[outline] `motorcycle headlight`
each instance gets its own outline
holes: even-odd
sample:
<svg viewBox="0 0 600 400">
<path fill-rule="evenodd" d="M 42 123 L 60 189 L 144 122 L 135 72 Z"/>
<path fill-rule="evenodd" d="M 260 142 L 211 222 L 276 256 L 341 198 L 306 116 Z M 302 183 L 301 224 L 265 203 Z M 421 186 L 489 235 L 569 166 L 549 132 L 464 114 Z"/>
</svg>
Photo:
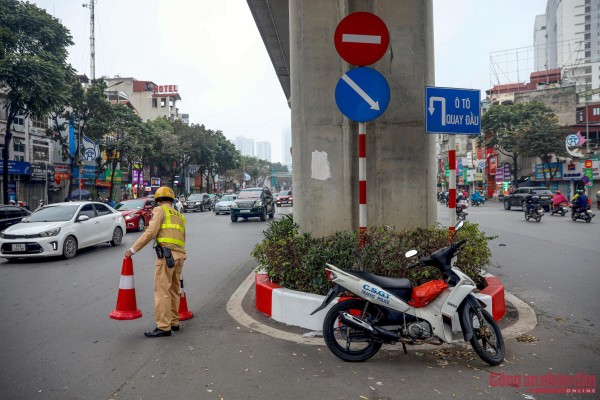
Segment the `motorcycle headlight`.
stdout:
<svg viewBox="0 0 600 400">
<path fill-rule="evenodd" d="M 54 228 L 40 233 L 40 236 L 43 237 L 48 237 L 55 236 L 60 232 L 60 228 Z"/>
<path fill-rule="evenodd" d="M 238 208 L 238 204 L 236 202 L 232 202 L 234 203 L 231 203 L 231 208 Z"/>
</svg>

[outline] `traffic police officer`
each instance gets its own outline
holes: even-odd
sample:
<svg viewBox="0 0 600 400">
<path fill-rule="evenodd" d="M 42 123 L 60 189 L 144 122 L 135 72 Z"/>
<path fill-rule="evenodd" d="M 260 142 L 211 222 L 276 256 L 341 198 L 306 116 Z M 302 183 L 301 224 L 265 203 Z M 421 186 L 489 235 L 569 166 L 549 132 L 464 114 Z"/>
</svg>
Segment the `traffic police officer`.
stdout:
<svg viewBox="0 0 600 400">
<path fill-rule="evenodd" d="M 130 257 L 149 243 L 152 239 L 156 239 L 155 249 L 157 253 L 157 259 L 155 265 L 155 285 L 154 292 L 155 304 L 156 328 L 144 333 L 148 337 L 154 337 L 171 336 L 171 331 L 179 331 L 179 309 L 180 295 L 179 283 L 186 254 L 185 247 L 185 217 L 173 208 L 175 195 L 172 189 L 168 187 L 160 187 L 155 194 L 156 207 L 152 210 L 152 217 L 146 230 L 126 253 L 124 257 Z"/>
</svg>

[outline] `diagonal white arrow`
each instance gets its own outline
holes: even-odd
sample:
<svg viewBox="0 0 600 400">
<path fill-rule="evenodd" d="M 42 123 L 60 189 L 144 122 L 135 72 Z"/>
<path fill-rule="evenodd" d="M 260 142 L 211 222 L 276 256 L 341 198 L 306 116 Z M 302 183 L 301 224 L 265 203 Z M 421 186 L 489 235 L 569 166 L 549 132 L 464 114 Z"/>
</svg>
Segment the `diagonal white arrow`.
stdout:
<svg viewBox="0 0 600 400">
<path fill-rule="evenodd" d="M 371 109 L 379 111 L 380 110 L 378 101 L 374 101 L 371 97 L 346 74 L 341 77 L 355 92 L 369 104 Z"/>
<path fill-rule="evenodd" d="M 445 98 L 441 97 L 435 97 L 431 96 L 429 102 L 429 106 L 428 110 L 432 116 L 435 110 L 435 107 L 433 106 L 435 101 L 440 101 L 442 104 L 442 126 L 446 125 L 445 121 L 446 113 L 446 105 Z"/>
</svg>

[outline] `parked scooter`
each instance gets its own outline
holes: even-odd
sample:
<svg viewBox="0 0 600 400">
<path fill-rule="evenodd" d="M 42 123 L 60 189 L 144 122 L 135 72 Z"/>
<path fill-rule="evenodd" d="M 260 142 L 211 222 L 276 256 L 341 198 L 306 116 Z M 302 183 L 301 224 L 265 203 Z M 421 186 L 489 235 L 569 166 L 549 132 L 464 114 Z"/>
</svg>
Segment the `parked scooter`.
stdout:
<svg viewBox="0 0 600 400">
<path fill-rule="evenodd" d="M 565 215 L 568 211 L 568 203 L 566 202 L 561 202 L 561 203 L 557 205 L 551 204 L 550 209 L 551 216 L 552 215 L 559 214 L 564 217 Z"/>
<path fill-rule="evenodd" d="M 576 220 L 581 219 L 585 221 L 586 223 L 590 223 L 592 219 L 595 215 L 591 210 L 590 206 L 589 205 L 585 208 L 578 208 L 571 205 L 571 219 L 574 221 L 578 221 Z"/>
<path fill-rule="evenodd" d="M 343 292 L 351 292 L 355 296 L 339 302 L 328 311 L 323 323 L 323 335 L 327 346 L 333 354 L 345 361 L 357 362 L 367 360 L 376 354 L 384 343 L 402 343 L 405 353 L 407 345 L 431 344 L 438 345 L 455 341 L 452 336 L 452 315 L 458 314 L 464 341 L 469 341 L 480 358 L 491 365 L 497 365 L 504 361 L 505 348 L 501 331 L 491 315 L 484 309 L 485 305 L 472 294 L 476 287 L 475 283 L 459 269 L 453 266 L 455 257 L 467 241 L 462 239 L 412 264 L 407 267 L 433 266 L 442 273 L 443 280 L 433 280 L 413 289 L 410 280 L 389 278 L 355 270 L 342 270 L 330 264 L 326 268 L 328 279 L 335 284 L 329 291 L 323 303 L 311 315 L 323 309 Z M 454 238 L 463 225 L 462 221 L 456 225 Z M 407 258 L 417 255 L 416 249 L 406 253 Z"/>
</svg>

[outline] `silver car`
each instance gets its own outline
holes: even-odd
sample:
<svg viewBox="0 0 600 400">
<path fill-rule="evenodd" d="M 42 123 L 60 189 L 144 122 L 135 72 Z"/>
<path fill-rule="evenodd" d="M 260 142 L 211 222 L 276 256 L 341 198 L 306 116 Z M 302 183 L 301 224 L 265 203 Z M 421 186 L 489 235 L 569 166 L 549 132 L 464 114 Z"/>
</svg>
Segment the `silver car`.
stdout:
<svg viewBox="0 0 600 400">
<path fill-rule="evenodd" d="M 237 195 L 225 195 L 221 197 L 221 198 L 216 204 L 214 207 L 214 211 L 216 215 L 218 215 L 222 213 L 226 213 L 229 214 L 230 212 L 232 202 L 237 199 Z"/>
</svg>

